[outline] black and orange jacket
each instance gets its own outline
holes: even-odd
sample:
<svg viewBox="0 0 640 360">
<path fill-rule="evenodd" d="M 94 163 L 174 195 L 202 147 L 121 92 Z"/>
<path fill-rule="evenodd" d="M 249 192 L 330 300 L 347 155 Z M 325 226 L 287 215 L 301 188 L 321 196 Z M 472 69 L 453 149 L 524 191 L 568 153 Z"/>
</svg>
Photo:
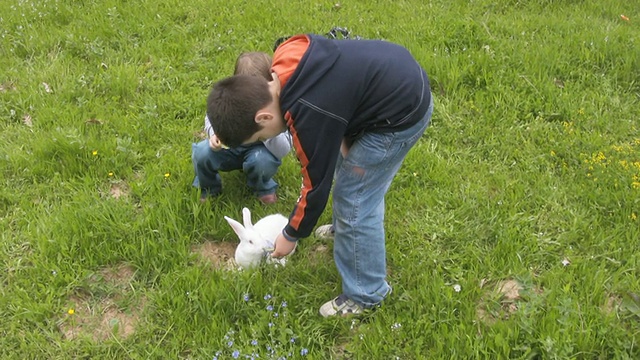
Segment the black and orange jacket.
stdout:
<svg viewBox="0 0 640 360">
<path fill-rule="evenodd" d="M 354 141 L 365 132 L 391 132 L 405 129 L 417 123 L 427 111 L 431 95 L 428 77 L 425 72 L 407 50 L 400 45 L 378 40 L 334 40 L 315 35 L 297 35 L 283 43 L 275 50 L 272 68 L 278 75 L 281 84 L 280 103 L 283 116 L 291 133 L 295 150 L 302 167 L 303 182 L 300 196 L 285 228 L 286 235 L 296 238 L 308 237 L 326 205 L 331 188 L 335 168 L 343 137 Z"/>
</svg>

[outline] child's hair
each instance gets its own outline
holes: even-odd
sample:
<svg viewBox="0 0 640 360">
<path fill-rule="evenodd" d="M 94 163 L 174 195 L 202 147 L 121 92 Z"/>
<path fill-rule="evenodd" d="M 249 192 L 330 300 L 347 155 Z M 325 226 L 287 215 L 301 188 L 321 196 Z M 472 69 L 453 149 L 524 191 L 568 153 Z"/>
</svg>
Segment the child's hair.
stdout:
<svg viewBox="0 0 640 360">
<path fill-rule="evenodd" d="M 235 75 L 220 81 L 214 85 L 207 99 L 207 115 L 210 120 L 216 135 L 222 143 L 229 147 L 237 147 L 241 145 L 262 128 L 256 123 L 255 116 L 258 111 L 268 105 L 273 100 L 269 89 L 268 80 L 260 76 Z"/>
<path fill-rule="evenodd" d="M 239 55 L 235 65 L 234 75 L 244 75 L 261 76 L 268 80 L 272 80 L 271 71 L 272 59 L 269 54 L 262 52 L 246 52 Z"/>
<path fill-rule="evenodd" d="M 237 147 L 262 128 L 254 120 L 256 112 L 272 101 L 267 82 L 272 80 L 271 71 L 272 59 L 269 54 L 262 52 L 246 52 L 239 55 L 235 65 L 234 76 L 220 81 L 214 85 L 207 99 L 207 115 L 217 136 L 224 145 L 231 147 Z"/>
</svg>

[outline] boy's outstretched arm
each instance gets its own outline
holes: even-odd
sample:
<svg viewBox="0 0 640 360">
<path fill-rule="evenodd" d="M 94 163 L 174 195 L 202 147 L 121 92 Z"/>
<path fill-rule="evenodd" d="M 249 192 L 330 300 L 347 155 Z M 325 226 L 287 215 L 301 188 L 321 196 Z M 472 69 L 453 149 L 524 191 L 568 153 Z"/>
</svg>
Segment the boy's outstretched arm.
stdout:
<svg viewBox="0 0 640 360">
<path fill-rule="evenodd" d="M 277 258 L 285 256 L 289 254 L 295 250 L 297 243 L 296 241 L 292 241 L 288 240 L 281 234 L 279 234 L 275 241 L 275 248 L 271 256 Z"/>
</svg>

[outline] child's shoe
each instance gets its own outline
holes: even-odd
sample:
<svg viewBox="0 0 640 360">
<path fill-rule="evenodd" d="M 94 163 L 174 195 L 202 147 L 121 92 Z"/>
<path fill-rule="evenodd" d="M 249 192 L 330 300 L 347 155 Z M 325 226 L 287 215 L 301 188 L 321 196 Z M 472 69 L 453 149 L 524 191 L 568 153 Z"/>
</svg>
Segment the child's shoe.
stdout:
<svg viewBox="0 0 640 360">
<path fill-rule="evenodd" d="M 344 317 L 352 315 L 361 314 L 364 312 L 364 308 L 348 298 L 343 293 L 334 299 L 326 303 L 321 306 L 319 312 L 321 316 L 326 317 L 336 316 L 336 315 Z"/>
<path fill-rule="evenodd" d="M 315 231 L 315 236 L 320 239 L 333 239 L 335 236 L 335 230 L 333 226 L 334 225 L 328 224 L 327 225 L 323 225 L 318 227 Z"/>
<path fill-rule="evenodd" d="M 199 199 L 200 203 L 205 203 L 209 198 L 213 198 L 219 196 L 221 193 L 221 191 L 210 191 L 202 189 L 200 194 L 200 198 Z"/>
<path fill-rule="evenodd" d="M 268 194 L 260 196 L 258 196 L 258 198 L 263 204 L 267 205 L 276 203 L 278 199 L 276 193 L 271 193 L 273 194 Z"/>
</svg>

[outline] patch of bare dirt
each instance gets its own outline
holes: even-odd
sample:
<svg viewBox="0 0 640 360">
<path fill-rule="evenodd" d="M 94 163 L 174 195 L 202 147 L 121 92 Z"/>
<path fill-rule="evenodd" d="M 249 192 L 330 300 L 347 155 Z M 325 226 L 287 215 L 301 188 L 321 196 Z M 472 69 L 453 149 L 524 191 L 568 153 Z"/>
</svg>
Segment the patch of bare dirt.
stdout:
<svg viewBox="0 0 640 360">
<path fill-rule="evenodd" d="M 98 281 L 102 280 L 112 286 L 123 289 L 129 289 L 131 283 L 135 275 L 136 271 L 134 267 L 125 263 L 121 263 L 115 266 L 103 268 L 98 274 Z"/>
<path fill-rule="evenodd" d="M 323 244 L 319 244 L 312 249 L 312 253 L 329 253 L 329 247 Z"/>
<path fill-rule="evenodd" d="M 353 358 L 347 348 L 348 348 L 348 343 L 340 343 L 335 346 L 331 349 L 333 354 L 332 358 L 337 359 L 345 360 Z"/>
<path fill-rule="evenodd" d="M 318 244 L 310 249 L 308 253 L 308 259 L 311 265 L 313 266 L 325 263 L 330 260 L 331 255 L 331 249 L 327 245 L 323 244 Z"/>
<path fill-rule="evenodd" d="M 17 88 L 14 82 L 6 82 L 8 83 L 4 83 L 0 84 L 0 92 L 14 91 L 18 89 Z"/>
<path fill-rule="evenodd" d="M 506 280 L 498 283 L 498 293 L 502 295 L 503 299 L 507 301 L 514 301 L 520 299 L 520 293 L 523 289 L 523 287 L 520 283 L 515 280 Z"/>
<path fill-rule="evenodd" d="M 128 196 L 130 192 L 130 190 L 128 186 L 125 182 L 115 182 L 117 183 L 112 183 L 109 192 L 112 198 L 118 199 L 124 196 Z"/>
<path fill-rule="evenodd" d="M 513 279 L 510 279 L 497 282 L 482 298 L 476 309 L 477 318 L 483 323 L 491 325 L 500 320 L 506 320 L 518 310 L 520 301 L 524 301 L 522 298 L 522 293 L 525 289 L 521 283 Z M 533 292 L 539 294 L 540 290 L 534 289 Z M 481 288 L 485 285 L 484 279 L 481 283 Z"/>
<path fill-rule="evenodd" d="M 109 189 L 107 190 L 100 189 L 99 191 L 100 197 L 104 199 L 109 198 L 117 199 L 126 198 L 130 196 L 131 190 L 127 182 L 122 180 L 110 179 Z M 112 176 L 112 173 L 109 173 L 109 176 Z"/>
<path fill-rule="evenodd" d="M 211 264 L 214 268 L 219 269 L 231 270 L 237 268 L 234 258 L 237 245 L 237 243 L 229 242 L 206 241 L 204 243 L 193 246 L 191 250 L 194 253 L 199 255 L 201 259 Z"/>
<path fill-rule="evenodd" d="M 111 298 L 103 299 L 97 303 L 93 303 L 93 299 L 75 296 L 71 296 L 69 303 L 69 308 L 64 318 L 59 321 L 59 328 L 66 340 L 73 340 L 80 337 L 88 337 L 97 342 L 106 340 L 112 336 L 118 338 L 125 339 L 135 333 L 135 330 L 140 318 L 140 313 L 143 306 L 133 306 L 129 309 L 121 309 Z"/>
<path fill-rule="evenodd" d="M 97 342 L 106 340 L 112 337 L 124 339 L 134 334 L 145 304 L 145 299 L 141 298 L 122 306 L 122 299 L 131 298 L 131 283 L 135 275 L 135 269 L 130 265 L 124 263 L 102 269 L 95 275 L 90 279 L 97 283 L 103 283 L 117 289 L 117 291 L 105 297 L 95 297 L 88 293 L 80 292 L 70 296 L 64 316 L 58 322 L 59 328 L 65 339 L 72 340 L 81 337 L 88 337 Z"/>
<path fill-rule="evenodd" d="M 610 314 L 616 311 L 620 306 L 622 302 L 622 300 L 618 295 L 612 294 L 610 295 L 609 295 L 606 302 L 602 307 L 602 311 L 606 314 Z"/>
</svg>

